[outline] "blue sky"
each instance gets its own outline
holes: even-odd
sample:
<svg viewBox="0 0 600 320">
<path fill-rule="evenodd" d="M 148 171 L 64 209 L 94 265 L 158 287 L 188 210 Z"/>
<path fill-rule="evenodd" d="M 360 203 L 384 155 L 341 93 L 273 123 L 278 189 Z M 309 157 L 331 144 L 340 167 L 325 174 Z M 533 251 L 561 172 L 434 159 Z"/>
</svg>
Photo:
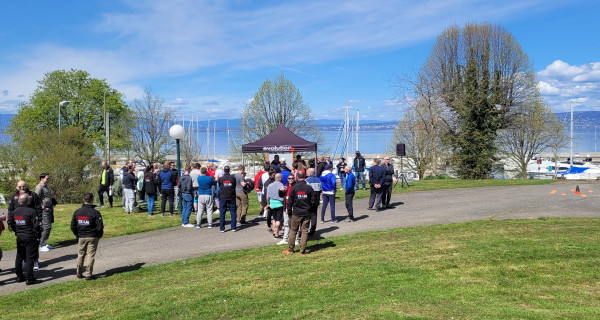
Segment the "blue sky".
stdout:
<svg viewBox="0 0 600 320">
<path fill-rule="evenodd" d="M 467 0 L 427 1 L 243 1 L 146 0 L 130 1 L 6 1 L 0 17 L 0 113 L 15 113 L 19 101 L 26 101 L 45 72 L 72 68 L 86 70 L 94 77 L 108 80 L 109 84 L 124 94 L 127 101 L 141 97 L 144 88 L 150 88 L 174 109 L 212 119 L 236 118 L 265 79 L 284 73 L 300 90 L 304 99 L 319 119 L 340 119 L 345 106 L 360 110 L 361 119 L 394 120 L 404 108 L 395 99 L 394 78 L 418 70 L 428 56 L 437 35 L 450 25 L 487 21 L 500 23 L 514 36 L 533 63 L 545 101 L 557 112 L 567 111 L 572 100 L 578 110 L 600 110 L 600 1 L 471 1 Z"/>
</svg>

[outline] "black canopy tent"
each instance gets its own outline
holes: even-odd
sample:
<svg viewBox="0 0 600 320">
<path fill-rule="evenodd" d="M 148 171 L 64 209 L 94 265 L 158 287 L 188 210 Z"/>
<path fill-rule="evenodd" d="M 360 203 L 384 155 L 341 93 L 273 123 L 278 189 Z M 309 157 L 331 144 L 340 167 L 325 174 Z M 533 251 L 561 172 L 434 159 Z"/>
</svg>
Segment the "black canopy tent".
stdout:
<svg viewBox="0 0 600 320">
<path fill-rule="evenodd" d="M 292 132 L 282 124 L 281 124 L 266 136 L 257 141 L 242 145 L 242 153 L 284 153 L 305 152 L 315 152 L 315 158 L 317 151 L 317 142 L 310 142 L 300 137 Z"/>
</svg>

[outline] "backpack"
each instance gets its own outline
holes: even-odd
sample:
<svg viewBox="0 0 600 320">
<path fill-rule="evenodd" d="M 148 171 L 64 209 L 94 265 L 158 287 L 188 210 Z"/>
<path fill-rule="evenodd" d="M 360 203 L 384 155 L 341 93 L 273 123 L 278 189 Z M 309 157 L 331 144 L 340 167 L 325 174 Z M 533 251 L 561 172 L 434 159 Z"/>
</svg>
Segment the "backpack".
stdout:
<svg viewBox="0 0 600 320">
<path fill-rule="evenodd" d="M 253 180 L 251 179 L 246 179 L 245 181 L 246 185 L 243 188 L 245 193 L 247 194 L 254 190 L 255 184 Z"/>
</svg>

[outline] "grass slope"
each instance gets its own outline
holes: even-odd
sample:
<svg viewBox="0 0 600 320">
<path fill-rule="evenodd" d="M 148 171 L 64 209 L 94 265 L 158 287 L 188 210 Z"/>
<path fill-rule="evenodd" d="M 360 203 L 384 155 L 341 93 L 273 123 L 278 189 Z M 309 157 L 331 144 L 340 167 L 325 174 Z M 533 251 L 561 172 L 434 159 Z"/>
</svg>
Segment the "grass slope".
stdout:
<svg viewBox="0 0 600 320">
<path fill-rule="evenodd" d="M 440 319 L 500 319 L 505 318 L 542 319 L 554 318 L 595 319 L 600 318 L 600 265 L 600 219 L 539 219 L 535 220 L 481 221 L 459 224 L 407 228 L 358 234 L 309 242 L 310 255 L 281 255 L 282 246 L 271 246 L 206 256 L 115 275 L 92 282 L 75 281 L 4 296 L 2 318 L 13 319 L 26 319 L 51 317 L 59 319 L 140 319 Z"/>
</svg>

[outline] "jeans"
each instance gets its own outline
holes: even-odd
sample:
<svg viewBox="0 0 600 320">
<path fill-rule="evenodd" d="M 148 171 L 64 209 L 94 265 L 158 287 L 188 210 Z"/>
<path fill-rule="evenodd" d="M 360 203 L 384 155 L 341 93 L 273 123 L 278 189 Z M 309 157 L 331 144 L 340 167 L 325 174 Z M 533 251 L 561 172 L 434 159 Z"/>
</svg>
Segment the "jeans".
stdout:
<svg viewBox="0 0 600 320">
<path fill-rule="evenodd" d="M 156 196 L 156 194 L 147 194 L 147 200 L 148 214 L 151 215 L 152 215 L 154 207 Z"/>
<path fill-rule="evenodd" d="M 364 171 L 362 172 L 355 172 L 356 178 L 356 190 L 360 189 L 359 188 L 359 182 L 363 181 L 362 182 L 362 186 L 364 190 L 365 189 L 366 183 Z"/>
<path fill-rule="evenodd" d="M 340 179 L 340 185 L 341 189 L 345 189 L 346 179 L 346 174 L 344 173 L 339 173 L 338 175 Z"/>
<path fill-rule="evenodd" d="M 310 227 L 310 233 L 313 234 L 316 232 L 316 229 L 318 217 L 318 203 L 317 205 L 311 208 Z M 319 192 L 315 192 L 315 197 L 320 200 L 321 194 L 320 190 Z"/>
<path fill-rule="evenodd" d="M 123 189 L 125 201 L 125 212 L 129 213 L 133 211 L 134 203 L 135 199 L 134 190 L 132 189 Z"/>
<path fill-rule="evenodd" d="M 191 211 L 193 203 L 193 198 L 192 194 L 184 193 L 182 195 L 181 193 L 182 201 L 182 207 L 183 205 L 182 212 L 182 224 L 188 224 L 189 222 L 189 218 L 191 214 Z"/>
<path fill-rule="evenodd" d="M 198 195 L 198 209 L 196 215 L 196 222 L 199 227 L 201 225 L 202 217 L 203 214 L 206 210 L 207 221 L 209 226 L 212 226 L 213 218 L 213 203 L 212 196 L 210 195 L 205 195 L 202 194 Z"/>
<path fill-rule="evenodd" d="M 237 208 L 235 199 L 229 200 L 221 200 L 220 198 L 219 202 L 220 220 L 220 231 L 224 231 L 225 229 L 225 214 L 227 210 L 228 209 L 229 209 L 231 216 L 231 228 L 232 230 L 236 230 Z"/>
<path fill-rule="evenodd" d="M 331 217 L 331 222 L 335 221 L 335 194 L 328 194 L 322 193 L 323 199 L 323 205 L 321 211 L 321 220 L 323 221 L 328 204 L 330 204 L 331 208 L 330 207 Z"/>
<path fill-rule="evenodd" d="M 345 196 L 345 205 L 348 213 L 348 217 L 350 218 L 354 218 L 353 211 L 353 200 L 355 193 L 346 193 Z"/>
<path fill-rule="evenodd" d="M 50 208 L 47 212 L 45 208 L 42 214 L 42 229 L 40 241 L 40 247 L 47 245 L 47 241 L 49 237 L 51 231 L 52 225 L 52 216 L 53 214 Z"/>
</svg>

